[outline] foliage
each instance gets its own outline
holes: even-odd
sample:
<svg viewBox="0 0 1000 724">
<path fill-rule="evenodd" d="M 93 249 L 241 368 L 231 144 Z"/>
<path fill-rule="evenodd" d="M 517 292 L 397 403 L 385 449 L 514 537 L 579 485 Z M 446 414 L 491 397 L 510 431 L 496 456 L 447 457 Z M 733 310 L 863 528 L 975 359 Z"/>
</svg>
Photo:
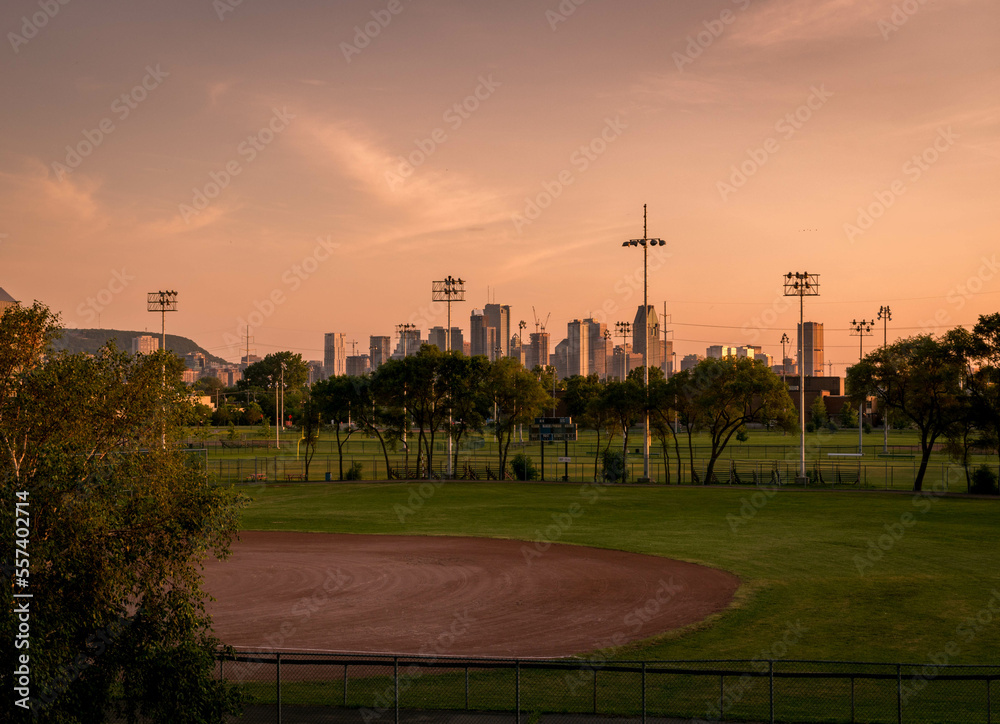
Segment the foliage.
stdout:
<svg viewBox="0 0 1000 724">
<path fill-rule="evenodd" d="M 517 360 L 510 358 L 501 358 L 491 363 L 484 380 L 484 392 L 497 411 L 496 430 L 498 443 L 499 469 L 506 470 L 508 450 L 518 424 L 531 424 L 535 416 L 553 399 L 534 375 L 523 369 Z"/>
<path fill-rule="evenodd" d="M 858 421 L 857 412 L 849 400 L 844 402 L 844 403 L 839 414 L 840 425 L 845 428 L 857 427 Z"/>
<path fill-rule="evenodd" d="M 357 481 L 362 480 L 362 463 L 355 461 L 346 472 L 343 478 L 348 481 Z"/>
<path fill-rule="evenodd" d="M 974 471 L 971 482 L 970 492 L 974 494 L 979 494 L 994 495 L 998 494 L 998 479 L 997 475 L 990 466 L 983 464 Z"/>
<path fill-rule="evenodd" d="M 946 344 L 928 335 L 922 335 L 899 341 L 874 351 L 848 370 L 847 385 L 851 395 L 860 406 L 867 395 L 874 395 L 883 407 L 901 412 L 917 427 L 920 436 L 921 458 L 914 484 L 914 491 L 920 491 L 933 447 L 938 438 L 946 434 L 961 413 L 961 396 L 962 362 L 953 345 Z"/>
<path fill-rule="evenodd" d="M 736 435 L 736 440 L 741 443 L 747 442 L 749 439 L 749 434 L 746 426 L 742 426 L 738 431 Z"/>
<path fill-rule="evenodd" d="M 538 472 L 535 466 L 532 458 L 522 453 L 518 453 L 510 460 L 510 467 L 516 479 L 522 481 L 531 481 L 538 479 Z"/>
<path fill-rule="evenodd" d="M 818 395 L 813 402 L 810 408 L 810 420 L 817 429 L 825 425 L 829 418 L 824 398 L 822 395 Z"/>
<path fill-rule="evenodd" d="M 28 592 L 32 593 L 30 655 L 35 711 L 40 721 L 63 722 L 103 721 L 114 716 L 162 721 L 219 722 L 240 709 L 241 697 L 231 685 L 214 678 L 214 653 L 220 642 L 212 636 L 201 587 L 201 562 L 208 554 L 224 558 L 238 525 L 239 498 L 231 491 L 211 485 L 202 469 L 173 446 L 161 444 L 161 435 L 173 441 L 191 405 L 181 379 L 182 361 L 168 352 L 136 357 L 107 346 L 94 356 L 57 354 L 43 361 L 40 355 L 55 333 L 57 320 L 37 302 L 33 308 L 10 307 L 0 319 L 0 482 L 5 500 L 14 500 L 16 491 L 25 491 L 30 513 Z M 13 541 L 14 506 L 0 512 L 0 533 Z M 6 630 L 14 630 L 13 607 L 5 606 L 2 616 Z M 0 672 L 2 687 L 12 691 L 11 666 Z"/>
<path fill-rule="evenodd" d="M 353 433 L 358 429 L 352 424 L 352 410 L 363 407 L 358 394 L 360 388 L 355 378 L 344 376 L 335 376 L 318 382 L 313 385 L 311 393 L 311 402 L 308 406 L 308 417 L 313 453 L 321 420 L 327 422 L 333 429 L 337 445 L 339 469 L 339 480 L 344 480 L 344 446 Z M 308 467 L 309 457 L 307 461 L 307 473 Z"/>
<path fill-rule="evenodd" d="M 603 463 L 602 474 L 604 482 L 611 483 L 622 483 L 627 482 L 628 475 L 628 471 L 625 466 L 625 457 L 622 451 L 606 449 L 603 454 Z"/>
</svg>

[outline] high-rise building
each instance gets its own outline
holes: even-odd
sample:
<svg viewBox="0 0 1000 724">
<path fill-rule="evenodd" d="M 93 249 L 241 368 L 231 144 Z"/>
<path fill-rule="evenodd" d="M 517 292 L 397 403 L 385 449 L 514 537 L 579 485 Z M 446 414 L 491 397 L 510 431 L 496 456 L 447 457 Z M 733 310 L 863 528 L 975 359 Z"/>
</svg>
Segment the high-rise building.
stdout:
<svg viewBox="0 0 1000 724">
<path fill-rule="evenodd" d="M 722 359 L 727 357 L 731 357 L 735 358 L 739 356 L 738 352 L 738 348 L 726 345 L 714 345 L 706 348 L 706 358 Z"/>
<path fill-rule="evenodd" d="M 434 326 L 428 332 L 428 344 L 436 346 L 441 351 L 445 351 L 447 348 L 447 328 L 440 326 Z"/>
<path fill-rule="evenodd" d="M 406 356 L 411 356 L 416 354 L 419 350 L 422 342 L 420 329 L 406 329 L 402 331 L 395 350 L 392 356 L 394 358 L 400 359 Z"/>
<path fill-rule="evenodd" d="M 464 351 L 464 337 L 462 329 L 459 327 L 452 327 L 451 334 L 451 350 L 460 352 Z"/>
<path fill-rule="evenodd" d="M 186 367 L 197 372 L 203 371 L 206 366 L 206 358 L 203 353 L 195 351 L 185 354 L 184 358 Z"/>
<path fill-rule="evenodd" d="M 473 309 L 470 315 L 470 332 L 471 356 L 489 356 L 485 331 L 487 324 L 484 311 Z"/>
<path fill-rule="evenodd" d="M 501 349 L 500 354 L 505 357 L 510 355 L 510 309 L 509 305 L 487 304 L 484 309 L 485 322 L 486 326 L 496 329 L 495 337 Z"/>
<path fill-rule="evenodd" d="M 321 361 L 311 360 L 307 362 L 309 373 L 308 381 L 310 385 L 322 380 L 325 379 L 324 366 Z"/>
<path fill-rule="evenodd" d="M 804 335 L 802 325 L 797 325 L 798 337 L 797 344 L 801 344 L 803 355 L 802 365 L 806 376 L 823 376 L 824 354 L 824 332 L 822 323 L 810 322 L 804 322 Z"/>
<path fill-rule="evenodd" d="M 632 348 L 634 353 L 641 355 L 647 350 L 647 367 L 659 367 L 661 362 L 661 345 L 659 341 L 660 332 L 658 319 L 654 305 L 649 305 L 644 308 L 641 304 L 637 310 L 632 326 L 633 334 Z"/>
<path fill-rule="evenodd" d="M 549 364 L 549 344 L 550 336 L 548 332 L 537 332 L 530 334 L 530 345 L 526 355 L 526 369 L 531 370 L 538 366 L 544 366 Z"/>
<path fill-rule="evenodd" d="M 375 370 L 387 361 L 388 361 L 391 355 L 391 337 L 385 336 L 370 336 L 369 352 L 371 369 Z"/>
<path fill-rule="evenodd" d="M 661 363 L 661 369 L 665 378 L 668 378 L 676 372 L 675 367 L 675 363 L 673 349 L 673 340 L 664 339 L 661 343 L 662 348 Z"/>
<path fill-rule="evenodd" d="M 568 343 L 566 367 L 566 377 L 577 375 L 588 376 L 591 371 L 590 336 L 590 320 L 573 320 L 568 323 L 568 332 L 566 342 Z"/>
<path fill-rule="evenodd" d="M 133 338 L 132 343 L 132 354 L 138 354 L 149 355 L 159 350 L 160 344 L 159 338 L 149 335 L 142 335 Z"/>
<path fill-rule="evenodd" d="M 5 310 L 16 305 L 17 301 L 4 290 L 0 287 L 0 316 L 2 316 Z"/>
<path fill-rule="evenodd" d="M 346 333 L 326 333 L 324 336 L 324 372 L 327 378 L 346 374 Z"/>
<path fill-rule="evenodd" d="M 570 352 L 571 344 L 569 339 L 564 339 L 556 345 L 551 357 L 550 362 L 556 370 L 557 379 L 563 379 L 570 376 Z"/>
<path fill-rule="evenodd" d="M 699 362 L 705 358 L 695 354 L 689 354 L 682 358 L 680 366 L 680 371 L 687 371 L 695 368 Z"/>
<path fill-rule="evenodd" d="M 370 357 L 367 355 L 351 355 L 346 358 L 346 374 L 349 376 L 361 376 L 370 372 Z"/>
</svg>

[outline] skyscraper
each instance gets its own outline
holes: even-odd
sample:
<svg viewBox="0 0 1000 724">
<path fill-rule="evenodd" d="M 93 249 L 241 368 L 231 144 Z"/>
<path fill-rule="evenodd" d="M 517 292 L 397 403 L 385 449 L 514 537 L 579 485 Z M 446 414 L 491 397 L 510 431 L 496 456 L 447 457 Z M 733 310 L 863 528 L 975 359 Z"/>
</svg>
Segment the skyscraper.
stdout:
<svg viewBox="0 0 1000 724">
<path fill-rule="evenodd" d="M 416 354 L 419 350 L 422 343 L 421 333 L 419 329 L 407 329 L 402 331 L 395 350 L 392 356 L 395 358 L 402 358 L 405 356 L 410 356 Z"/>
<path fill-rule="evenodd" d="M 487 322 L 485 314 L 483 310 L 472 309 L 470 316 L 470 332 L 471 356 L 485 356 L 490 357 L 487 345 L 486 332 Z"/>
<path fill-rule="evenodd" d="M 440 326 L 435 326 L 430 329 L 428 333 L 428 344 L 437 346 L 439 350 L 446 351 L 447 347 L 447 328 Z"/>
<path fill-rule="evenodd" d="M 641 355 L 648 349 L 646 360 L 648 367 L 660 367 L 661 345 L 659 341 L 660 328 L 654 305 L 649 305 L 644 309 L 641 304 L 637 309 L 632 327 L 633 333 L 633 353 Z"/>
<path fill-rule="evenodd" d="M 607 359 L 609 352 L 609 342 L 605 337 L 606 325 L 589 318 L 584 320 L 588 338 L 588 356 L 589 374 L 597 374 L 601 380 L 607 377 Z"/>
<path fill-rule="evenodd" d="M 510 356 L 510 305 L 488 304 L 484 307 L 485 325 L 497 329 L 495 334 L 497 342 L 501 348 L 501 353 L 503 357 Z"/>
<path fill-rule="evenodd" d="M 526 355 L 526 369 L 531 370 L 536 366 L 545 366 L 549 364 L 549 341 L 550 337 L 548 332 L 537 332 L 530 334 L 530 345 Z"/>
<path fill-rule="evenodd" d="M 568 323 L 566 373 L 567 377 L 577 375 L 588 376 L 591 371 L 590 336 L 590 320 L 574 320 Z"/>
<path fill-rule="evenodd" d="M 824 354 L 824 332 L 822 323 L 810 322 L 804 322 L 804 337 L 802 327 L 798 325 L 798 335 L 797 344 L 801 341 L 802 346 L 804 371 L 806 376 L 823 376 Z"/>
<path fill-rule="evenodd" d="M 324 372 L 327 378 L 346 374 L 346 334 L 342 333 L 326 333 L 324 337 Z"/>
<path fill-rule="evenodd" d="M 385 336 L 370 336 L 370 344 L 369 349 L 371 370 L 375 370 L 389 359 L 391 354 L 391 337 Z"/>
<path fill-rule="evenodd" d="M 148 335 L 141 335 L 143 336 L 134 337 L 132 341 L 132 354 L 138 354 L 149 355 L 159 350 L 160 342 L 159 338 Z"/>
</svg>

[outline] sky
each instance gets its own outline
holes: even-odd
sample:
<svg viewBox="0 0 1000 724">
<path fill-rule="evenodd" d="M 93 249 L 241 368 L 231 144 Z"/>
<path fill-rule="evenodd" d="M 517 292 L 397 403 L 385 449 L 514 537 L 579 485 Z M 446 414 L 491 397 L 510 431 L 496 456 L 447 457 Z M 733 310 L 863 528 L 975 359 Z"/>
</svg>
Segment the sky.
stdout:
<svg viewBox="0 0 1000 724">
<path fill-rule="evenodd" d="M 177 290 L 178 311 L 167 316 L 167 332 L 190 337 L 214 354 L 237 361 L 248 330 L 257 355 L 288 349 L 321 360 L 324 332 L 342 332 L 364 352 L 370 335 L 393 335 L 397 324 L 445 325 L 446 305 L 431 303 L 431 282 L 449 275 L 466 280 L 467 300 L 452 307 L 453 323 L 468 330 L 469 313 L 494 299 L 534 331 L 536 313 L 557 342 L 573 318 L 631 321 L 642 298 L 642 249 L 621 244 L 643 235 L 643 206 L 648 205 L 648 236 L 667 242 L 648 251 L 648 300 L 668 315 L 677 354 L 703 353 L 709 344 L 757 344 L 778 358 L 783 332 L 794 340 L 799 302 L 781 294 L 786 272 L 820 273 L 820 296 L 805 299 L 805 319 L 826 325 L 826 357 L 838 375 L 859 356 L 851 321 L 876 318 L 881 305 L 891 306 L 888 339 L 943 331 L 1000 309 L 1000 203 L 1000 5 L 994 0 L 530 0 L 482 3 L 447 0 L 301 1 L 245 0 L 6 0 L 0 13 L 4 133 L 0 134 L 0 285 L 19 301 L 45 301 L 69 327 L 160 330 L 160 317 L 145 310 L 147 291 Z M 865 348 L 882 340 L 881 321 Z"/>
</svg>

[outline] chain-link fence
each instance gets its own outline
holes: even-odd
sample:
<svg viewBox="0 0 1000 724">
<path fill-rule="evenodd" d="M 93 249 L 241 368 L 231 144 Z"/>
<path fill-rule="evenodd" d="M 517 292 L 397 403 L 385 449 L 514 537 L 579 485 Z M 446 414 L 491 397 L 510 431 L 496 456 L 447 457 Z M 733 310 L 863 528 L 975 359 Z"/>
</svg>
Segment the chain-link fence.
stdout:
<svg viewBox="0 0 1000 724">
<path fill-rule="evenodd" d="M 854 722 L 870 724 L 992 724 L 1000 666 L 925 665 L 773 660 L 604 662 L 597 664 L 571 660 L 535 660 L 242 651 L 219 659 L 218 676 L 241 684 L 252 701 L 239 722 L 258 723 L 449 721 L 489 722 L 592 721 L 626 717 L 634 721 L 660 720 L 784 722 Z"/>
</svg>

